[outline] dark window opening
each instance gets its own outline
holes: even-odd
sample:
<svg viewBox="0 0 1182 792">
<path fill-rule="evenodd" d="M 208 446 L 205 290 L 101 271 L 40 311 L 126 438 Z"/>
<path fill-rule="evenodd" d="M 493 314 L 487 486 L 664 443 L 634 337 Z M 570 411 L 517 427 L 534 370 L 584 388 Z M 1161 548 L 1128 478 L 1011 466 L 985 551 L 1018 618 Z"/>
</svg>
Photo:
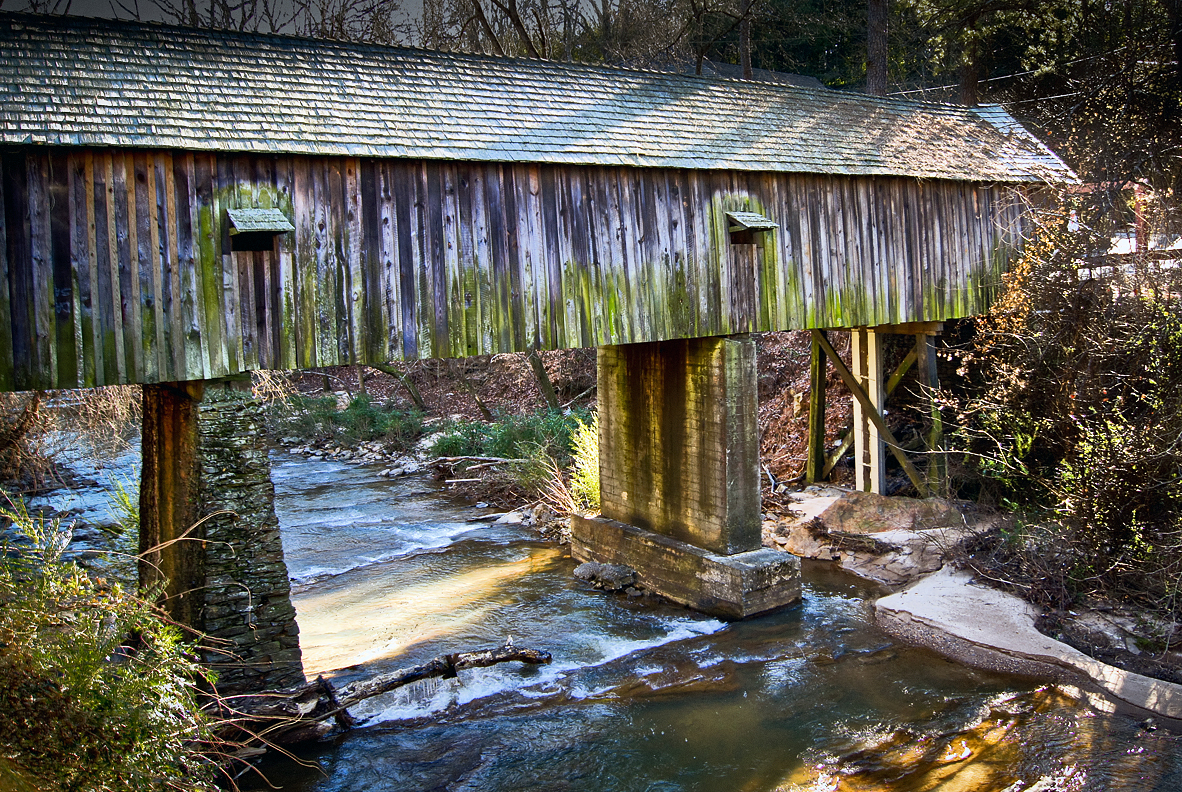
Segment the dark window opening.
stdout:
<svg viewBox="0 0 1182 792">
<path fill-rule="evenodd" d="M 229 209 L 228 214 L 230 225 L 230 245 L 232 251 L 273 251 L 276 235 L 293 231 L 294 227 L 279 209 Z"/>
<path fill-rule="evenodd" d="M 273 250 L 276 233 L 271 232 L 244 232 L 230 235 L 231 251 L 269 251 Z"/>
<path fill-rule="evenodd" d="M 764 241 L 764 235 L 779 227 L 776 223 L 763 215 L 753 212 L 732 211 L 726 213 L 730 243 L 734 245 L 762 245 Z"/>
</svg>

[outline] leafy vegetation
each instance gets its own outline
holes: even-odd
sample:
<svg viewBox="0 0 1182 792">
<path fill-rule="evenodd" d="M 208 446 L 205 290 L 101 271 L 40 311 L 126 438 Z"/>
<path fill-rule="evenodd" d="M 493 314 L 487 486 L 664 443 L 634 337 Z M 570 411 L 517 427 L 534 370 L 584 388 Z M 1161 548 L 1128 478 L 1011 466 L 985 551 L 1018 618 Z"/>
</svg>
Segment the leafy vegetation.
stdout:
<svg viewBox="0 0 1182 792">
<path fill-rule="evenodd" d="M 462 420 L 451 423 L 432 445 L 432 453 L 437 456 L 484 456 L 517 459 L 540 455 L 551 457 L 564 467 L 571 463 L 575 432 L 590 418 L 586 410 L 564 412 L 550 409 L 519 415 L 502 415 L 492 423 Z"/>
<path fill-rule="evenodd" d="M 570 490 L 576 506 L 582 511 L 598 511 L 600 507 L 599 448 L 599 434 L 598 413 L 592 413 L 590 423 L 580 422 L 572 436 L 573 454 Z"/>
<path fill-rule="evenodd" d="M 0 557 L 0 712 L 0 737 L 9 765 L 0 771 L 42 790 L 214 790 L 216 768 L 201 753 L 217 744 L 198 705 L 198 686 L 206 673 L 185 651 L 178 632 L 158 619 L 148 601 L 114 583 L 92 578 L 60 556 L 68 540 L 68 528 L 30 517 L 19 505 L 0 512 L 14 538 Z"/>
<path fill-rule="evenodd" d="M 271 402 L 268 407 L 268 428 L 272 435 L 279 437 L 293 436 L 309 441 L 325 441 L 347 446 L 370 441 L 380 441 L 398 451 L 408 450 L 423 434 L 423 417 L 421 411 L 405 409 L 395 404 L 375 401 L 364 395 L 356 396 L 341 410 L 334 396 L 310 396 L 294 394 L 287 398 Z"/>
<path fill-rule="evenodd" d="M 438 457 L 474 457 L 513 460 L 487 468 L 479 462 L 461 462 L 454 467 L 458 475 L 469 469 L 482 471 L 482 491 L 484 495 L 537 499 L 546 498 L 558 476 L 562 497 L 554 504 L 564 511 L 570 511 L 571 503 L 561 471 L 570 466 L 579 452 L 578 437 L 592 419 L 586 410 L 568 411 L 543 410 L 519 415 L 505 415 L 490 423 L 464 420 L 451 423 L 432 444 L 431 453 Z M 596 455 L 596 478 L 598 472 Z"/>
<path fill-rule="evenodd" d="M 1068 231 L 1063 218 L 1042 231 L 1009 277 L 1008 294 L 980 324 L 975 344 L 961 365 L 972 376 L 968 396 L 960 406 L 961 442 L 984 495 L 1016 511 L 1015 523 L 978 553 L 1007 569 L 992 574 L 1006 579 L 1039 605 L 1064 608 L 1081 595 L 1104 592 L 1177 612 L 1178 579 L 1182 571 L 1182 312 L 1182 274 L 1139 258 L 1097 267 L 1088 259 L 1097 246 L 1107 247 L 1106 234 Z"/>
</svg>

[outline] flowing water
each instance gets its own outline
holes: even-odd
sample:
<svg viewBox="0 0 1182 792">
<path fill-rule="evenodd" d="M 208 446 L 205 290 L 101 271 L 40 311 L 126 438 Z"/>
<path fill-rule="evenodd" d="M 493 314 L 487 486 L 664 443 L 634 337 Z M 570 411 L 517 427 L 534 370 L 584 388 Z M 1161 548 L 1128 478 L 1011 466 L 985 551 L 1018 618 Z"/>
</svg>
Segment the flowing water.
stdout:
<svg viewBox="0 0 1182 792">
<path fill-rule="evenodd" d="M 381 480 L 372 469 L 277 456 L 273 472 L 308 675 L 337 670 L 341 681 L 426 660 L 439 654 L 513 643 L 553 652 L 553 664 L 535 668 L 510 664 L 466 671 L 453 680 L 427 680 L 355 708 L 365 727 L 299 752 L 306 766 L 274 758 L 261 767 L 271 783 L 286 789 L 323 792 L 353 790 L 751 790 L 1182 790 L 1182 757 L 1175 734 L 1146 730 L 1130 719 L 1097 714 L 1055 689 L 1021 678 L 979 672 L 896 642 L 874 627 L 871 588 L 822 564 L 805 563 L 803 604 L 769 616 L 730 625 L 690 611 L 599 592 L 572 578 L 573 560 L 526 528 L 467 522 L 473 511 L 451 503 L 423 479 Z"/>
<path fill-rule="evenodd" d="M 1051 686 L 962 667 L 925 650 L 900 645 L 874 627 L 871 605 L 876 590 L 823 564 L 805 563 L 803 604 L 768 616 L 730 625 L 686 610 L 599 592 L 572 578 L 572 559 L 527 528 L 472 522 L 473 509 L 453 503 L 425 479 L 382 480 L 376 469 L 275 455 L 273 476 L 307 670 L 342 682 L 450 653 L 498 645 L 506 641 L 552 652 L 555 662 L 538 668 L 509 664 L 465 671 L 453 680 L 426 680 L 353 709 L 363 727 L 296 752 L 304 766 L 275 755 L 260 767 L 272 784 L 301 792 L 462 790 L 723 791 L 780 790 L 1026 792 L 1057 790 L 1182 791 L 1182 755 L 1177 736 L 1162 729 L 1149 731 L 1127 718 L 1097 714 Z M 129 455 L 102 470 L 87 471 L 95 487 L 43 500 L 42 507 L 74 509 L 92 523 L 110 521 L 103 492 L 117 480 L 134 487 L 138 460 Z M 244 776 L 242 789 L 270 788 Z"/>
</svg>

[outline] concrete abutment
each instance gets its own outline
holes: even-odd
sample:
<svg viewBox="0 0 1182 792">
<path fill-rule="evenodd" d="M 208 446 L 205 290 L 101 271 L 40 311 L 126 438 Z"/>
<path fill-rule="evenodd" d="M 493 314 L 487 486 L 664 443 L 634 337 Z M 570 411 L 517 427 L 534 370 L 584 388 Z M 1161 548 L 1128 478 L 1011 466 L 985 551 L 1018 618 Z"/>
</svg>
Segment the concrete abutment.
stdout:
<svg viewBox="0 0 1182 792">
<path fill-rule="evenodd" d="M 730 618 L 742 618 L 792 603 L 800 598 L 799 561 L 793 556 L 761 548 L 755 341 L 748 336 L 727 336 L 602 347 L 598 351 L 601 517 L 572 519 L 572 553 L 577 560 L 628 565 L 637 571 L 639 582 L 650 590 L 698 610 Z"/>
</svg>

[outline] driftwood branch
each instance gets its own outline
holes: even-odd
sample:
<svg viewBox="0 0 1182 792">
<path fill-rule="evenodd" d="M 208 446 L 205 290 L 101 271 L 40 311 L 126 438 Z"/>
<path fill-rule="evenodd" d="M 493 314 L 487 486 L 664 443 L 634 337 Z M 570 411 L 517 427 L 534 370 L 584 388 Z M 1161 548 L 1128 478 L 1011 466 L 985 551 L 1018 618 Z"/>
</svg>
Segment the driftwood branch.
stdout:
<svg viewBox="0 0 1182 792">
<path fill-rule="evenodd" d="M 490 465 L 506 463 L 524 463 L 528 461 L 527 459 L 493 457 L 481 456 L 458 456 L 454 457 L 437 457 L 428 463 L 432 465 L 439 464 L 457 464 L 463 462 L 471 462 L 486 463 L 477 466 L 473 466 L 467 469 L 473 469 Z"/>
<path fill-rule="evenodd" d="M 360 702 L 423 679 L 435 677 L 451 678 L 464 669 L 490 666 L 505 662 L 519 662 L 536 665 L 552 662 L 549 652 L 507 645 L 496 648 L 438 656 L 426 663 L 350 683 L 338 689 L 322 677 L 311 683 L 290 689 L 237 697 L 221 701 L 221 716 L 236 729 L 268 744 L 287 744 L 319 738 L 337 726 L 348 729 L 356 723 L 346 710 Z"/>
</svg>

